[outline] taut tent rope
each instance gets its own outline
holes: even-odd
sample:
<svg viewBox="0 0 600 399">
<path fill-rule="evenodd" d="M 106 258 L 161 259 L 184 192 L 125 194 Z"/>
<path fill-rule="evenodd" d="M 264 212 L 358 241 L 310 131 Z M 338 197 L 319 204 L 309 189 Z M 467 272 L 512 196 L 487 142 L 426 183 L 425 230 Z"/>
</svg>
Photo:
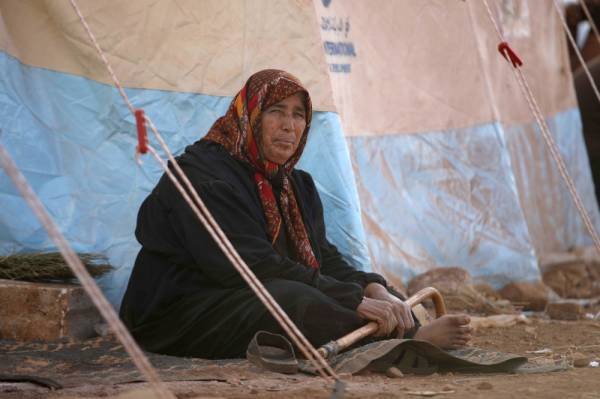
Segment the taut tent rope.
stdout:
<svg viewBox="0 0 600 399">
<path fill-rule="evenodd" d="M 54 242 L 70 268 L 81 283 L 83 288 L 122 344 L 136 366 L 145 377 L 154 391 L 158 394 L 160 399 L 176 399 L 174 395 L 169 391 L 161 380 L 158 374 L 121 321 L 113 308 L 101 291 L 79 258 L 72 249 L 51 218 L 41 202 L 17 167 L 5 148 L 0 143 L 0 163 L 34 213 L 40 221 L 50 237 Z"/>
<path fill-rule="evenodd" d="M 568 172 L 567 168 L 538 104 L 525 76 L 520 68 L 521 65 L 520 60 L 510 48 L 504 38 L 504 36 L 494 16 L 487 0 L 483 0 L 489 18 L 501 42 L 499 48 L 502 54 L 508 61 L 512 63 L 512 69 L 522 92 L 527 101 L 528 105 L 540 128 L 545 141 L 564 181 L 572 198 L 593 241 L 597 251 L 600 253 L 600 239 L 588 213 L 579 195 L 573 180 Z"/>
</svg>

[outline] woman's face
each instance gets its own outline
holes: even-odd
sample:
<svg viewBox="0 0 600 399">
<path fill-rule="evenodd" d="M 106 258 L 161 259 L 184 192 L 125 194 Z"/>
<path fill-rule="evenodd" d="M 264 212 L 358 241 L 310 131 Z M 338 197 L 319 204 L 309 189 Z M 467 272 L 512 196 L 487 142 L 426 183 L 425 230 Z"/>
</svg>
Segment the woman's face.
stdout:
<svg viewBox="0 0 600 399">
<path fill-rule="evenodd" d="M 267 160 L 280 165 L 284 164 L 295 152 L 299 144 L 306 126 L 306 112 L 304 104 L 304 93 L 297 93 L 269 107 L 261 113 L 261 125 L 260 129 L 262 154 Z"/>
</svg>

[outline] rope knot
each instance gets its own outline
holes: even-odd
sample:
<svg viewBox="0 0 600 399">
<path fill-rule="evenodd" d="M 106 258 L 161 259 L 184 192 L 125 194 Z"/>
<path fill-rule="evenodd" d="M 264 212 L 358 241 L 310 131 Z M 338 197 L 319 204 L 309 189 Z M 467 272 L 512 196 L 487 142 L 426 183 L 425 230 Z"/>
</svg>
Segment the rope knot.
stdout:
<svg viewBox="0 0 600 399">
<path fill-rule="evenodd" d="M 521 60 L 514 50 L 510 46 L 507 41 L 502 41 L 498 46 L 498 50 L 503 57 L 508 61 L 512 63 L 513 67 L 516 68 L 522 66 L 523 64 Z"/>
</svg>

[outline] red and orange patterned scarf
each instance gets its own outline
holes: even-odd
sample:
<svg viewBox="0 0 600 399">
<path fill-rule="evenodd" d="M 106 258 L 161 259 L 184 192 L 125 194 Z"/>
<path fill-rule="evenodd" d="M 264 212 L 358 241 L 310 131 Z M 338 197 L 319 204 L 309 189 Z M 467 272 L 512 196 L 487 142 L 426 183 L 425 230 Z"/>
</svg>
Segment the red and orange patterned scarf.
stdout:
<svg viewBox="0 0 600 399">
<path fill-rule="evenodd" d="M 294 76 L 286 72 L 278 70 L 263 70 L 250 77 L 245 85 L 233 100 L 226 114 L 215 122 L 204 139 L 221 144 L 234 158 L 249 163 L 254 169 L 254 179 L 257 185 L 267 223 L 268 232 L 272 245 L 277 241 L 282 224 L 285 226 L 289 244 L 296 260 L 311 268 L 319 268 L 319 264 L 312 250 L 299 207 L 289 180 L 289 174 L 299 159 L 305 146 L 311 121 L 312 107 L 308 92 Z M 285 164 L 280 166 L 263 158 L 260 149 L 260 129 L 261 113 L 269 107 L 298 92 L 305 92 L 306 127 L 297 150 Z M 281 213 L 279 210 L 270 180 L 279 174 L 283 175 L 280 199 Z"/>
</svg>

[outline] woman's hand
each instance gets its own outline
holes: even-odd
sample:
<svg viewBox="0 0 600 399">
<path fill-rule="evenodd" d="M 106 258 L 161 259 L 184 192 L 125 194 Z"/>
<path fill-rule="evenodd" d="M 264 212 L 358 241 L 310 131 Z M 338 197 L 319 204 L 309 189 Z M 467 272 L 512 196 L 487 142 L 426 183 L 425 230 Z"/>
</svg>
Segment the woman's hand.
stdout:
<svg viewBox="0 0 600 399">
<path fill-rule="evenodd" d="M 414 328 L 416 326 L 412 315 L 410 306 L 400 299 L 389 293 L 385 287 L 377 283 L 369 283 L 364 291 L 365 297 L 389 303 L 392 307 L 392 311 L 397 324 L 397 334 L 398 338 L 402 338 L 405 332 Z"/>
<path fill-rule="evenodd" d="M 364 297 L 362 301 L 357 308 L 357 312 L 362 318 L 378 322 L 379 328 L 374 335 L 377 336 L 386 336 L 392 333 L 398 324 L 395 314 L 393 305 L 390 302 Z"/>
</svg>

